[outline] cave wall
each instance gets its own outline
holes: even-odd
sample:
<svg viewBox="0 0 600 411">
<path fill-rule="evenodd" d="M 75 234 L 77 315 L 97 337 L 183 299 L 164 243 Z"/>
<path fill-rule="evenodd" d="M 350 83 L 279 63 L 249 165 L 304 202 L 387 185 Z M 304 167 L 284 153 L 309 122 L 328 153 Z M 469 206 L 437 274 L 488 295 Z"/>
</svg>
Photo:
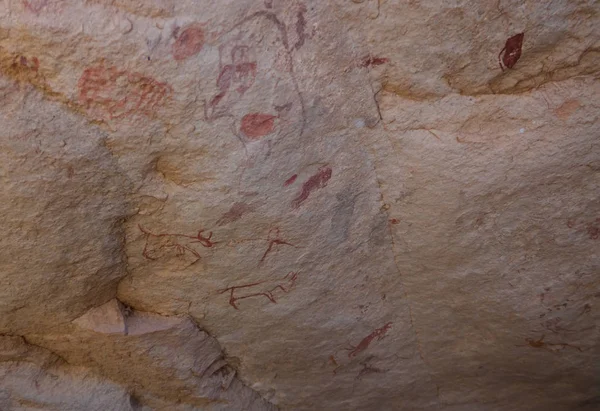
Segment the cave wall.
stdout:
<svg viewBox="0 0 600 411">
<path fill-rule="evenodd" d="M 0 0 L 0 410 L 449 410 L 592 410 L 600 405 L 600 121 L 600 7 L 596 1 L 266 0 Z"/>
</svg>

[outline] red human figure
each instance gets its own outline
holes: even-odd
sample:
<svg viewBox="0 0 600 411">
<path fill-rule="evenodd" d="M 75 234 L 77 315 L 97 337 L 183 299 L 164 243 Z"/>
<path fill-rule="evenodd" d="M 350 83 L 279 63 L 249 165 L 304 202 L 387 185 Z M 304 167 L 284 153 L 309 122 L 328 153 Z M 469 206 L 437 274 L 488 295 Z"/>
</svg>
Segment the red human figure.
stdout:
<svg viewBox="0 0 600 411">
<path fill-rule="evenodd" d="M 288 242 L 287 242 L 280 238 L 280 231 L 278 227 L 270 229 L 267 240 L 269 244 L 261 259 L 260 260 L 259 265 L 266 259 L 267 255 L 271 252 L 274 245 L 285 245 L 293 247 L 298 249 L 298 247 Z"/>
</svg>

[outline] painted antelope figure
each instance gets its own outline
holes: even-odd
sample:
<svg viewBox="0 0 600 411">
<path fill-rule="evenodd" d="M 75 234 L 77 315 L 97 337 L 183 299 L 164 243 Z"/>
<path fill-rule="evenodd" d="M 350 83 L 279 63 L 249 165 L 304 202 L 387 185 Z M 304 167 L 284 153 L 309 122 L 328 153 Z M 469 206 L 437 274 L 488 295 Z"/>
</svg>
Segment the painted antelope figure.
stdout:
<svg viewBox="0 0 600 411">
<path fill-rule="evenodd" d="M 356 357 L 359 353 L 367 349 L 372 341 L 376 338 L 379 340 L 383 339 L 388 330 L 391 328 L 392 322 L 387 322 L 383 327 L 376 329 L 370 334 L 364 338 L 358 345 L 354 347 L 352 346 L 346 350 L 350 351 L 347 356 L 350 358 Z"/>
<path fill-rule="evenodd" d="M 191 244 L 200 243 L 203 247 L 208 248 L 212 247 L 217 243 L 210 240 L 212 237 L 212 231 L 206 238 L 202 234 L 204 230 L 200 230 L 196 236 L 166 233 L 156 234 L 151 232 L 139 225 L 139 229 L 146 235 L 146 240 L 142 254 L 147 259 L 152 260 L 156 260 L 161 257 L 170 250 L 174 250 L 177 256 L 181 256 L 185 255 L 186 251 L 191 253 L 198 260 L 202 257 L 196 250 L 189 245 Z"/>
<path fill-rule="evenodd" d="M 236 301 L 247 298 L 258 296 L 263 296 L 273 303 L 277 303 L 277 302 L 273 293 L 279 289 L 286 293 L 288 293 L 295 284 L 297 277 L 297 273 L 293 272 L 289 272 L 285 277 L 273 280 L 266 280 L 259 282 L 229 287 L 218 291 L 220 295 L 229 291 L 230 293 L 229 304 L 237 310 L 240 310 L 236 302 Z"/>
</svg>

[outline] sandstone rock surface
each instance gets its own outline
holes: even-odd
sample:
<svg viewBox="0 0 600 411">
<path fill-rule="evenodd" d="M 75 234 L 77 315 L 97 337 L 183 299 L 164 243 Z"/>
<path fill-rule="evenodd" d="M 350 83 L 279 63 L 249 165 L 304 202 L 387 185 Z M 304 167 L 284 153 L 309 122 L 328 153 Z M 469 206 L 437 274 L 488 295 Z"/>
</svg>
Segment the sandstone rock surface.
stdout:
<svg viewBox="0 0 600 411">
<path fill-rule="evenodd" d="M 600 406 L 600 23 L 598 2 L 581 0 L 500 1 L 299 0 L 0 0 L 0 410 L 396 410 L 493 411 L 592 410 Z M 523 32 L 523 46 L 507 40 Z"/>
</svg>

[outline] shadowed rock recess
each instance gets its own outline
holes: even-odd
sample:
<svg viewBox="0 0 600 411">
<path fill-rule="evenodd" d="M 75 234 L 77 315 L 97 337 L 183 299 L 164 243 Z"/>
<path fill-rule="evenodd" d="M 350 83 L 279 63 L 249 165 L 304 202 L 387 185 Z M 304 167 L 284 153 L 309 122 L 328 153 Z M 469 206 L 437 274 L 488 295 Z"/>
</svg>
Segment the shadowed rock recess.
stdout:
<svg viewBox="0 0 600 411">
<path fill-rule="evenodd" d="M 0 410 L 97 411 L 314 411 L 588 411 L 600 409 L 600 5 L 594 0 L 327 0 L 0 0 Z"/>
</svg>

